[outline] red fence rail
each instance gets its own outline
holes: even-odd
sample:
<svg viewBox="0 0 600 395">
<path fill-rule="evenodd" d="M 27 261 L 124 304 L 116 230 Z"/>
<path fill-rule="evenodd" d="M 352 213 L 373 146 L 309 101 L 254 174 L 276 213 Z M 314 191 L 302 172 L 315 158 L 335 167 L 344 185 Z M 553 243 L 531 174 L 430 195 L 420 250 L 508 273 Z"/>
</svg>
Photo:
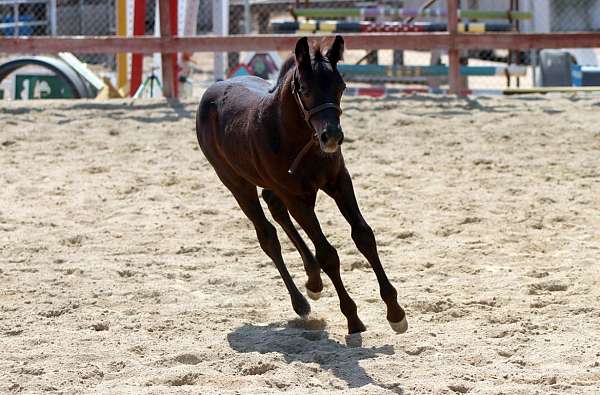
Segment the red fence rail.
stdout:
<svg viewBox="0 0 600 395">
<path fill-rule="evenodd" d="M 187 37 L 130 37 L 100 36 L 35 37 L 0 38 L 0 53 L 20 53 L 37 54 L 67 51 L 82 53 L 114 53 L 129 52 L 144 53 L 209 52 L 228 52 L 253 50 L 260 51 L 276 50 L 287 51 L 293 49 L 298 37 L 287 35 L 238 35 L 221 37 L 209 36 Z M 447 33 L 349 33 L 344 35 L 346 49 L 404 49 L 408 50 L 455 49 L 511 49 L 520 50 L 554 48 L 600 48 L 600 33 L 544 33 L 534 34 L 512 33 L 458 33 L 454 35 Z M 316 35 L 308 39 L 318 41 L 332 37 Z"/>
</svg>

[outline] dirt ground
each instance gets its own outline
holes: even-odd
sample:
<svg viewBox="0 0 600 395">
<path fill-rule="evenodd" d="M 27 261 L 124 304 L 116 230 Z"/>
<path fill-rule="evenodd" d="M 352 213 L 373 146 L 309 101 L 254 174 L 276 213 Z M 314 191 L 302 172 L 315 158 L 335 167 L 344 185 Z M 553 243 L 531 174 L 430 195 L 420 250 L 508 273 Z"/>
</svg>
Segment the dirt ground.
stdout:
<svg viewBox="0 0 600 395">
<path fill-rule="evenodd" d="M 194 130 L 195 103 L 174 106 L 158 101 L 2 102 L 0 114 L 0 393 L 182 393 L 199 394 L 328 393 L 376 394 L 391 393 L 561 394 L 598 393 L 600 386 L 600 96 L 577 96 L 453 99 L 440 96 L 409 96 L 384 99 L 350 98 L 344 101 L 345 155 L 363 212 L 376 233 L 382 260 L 408 314 L 409 332 L 398 336 L 388 326 L 374 275 L 353 245 L 347 225 L 329 198 L 319 195 L 318 214 L 325 231 L 341 256 L 344 280 L 369 331 L 347 338 L 345 322 L 329 279 L 307 322 L 296 319 L 277 271 L 259 247 L 249 223 L 198 150 Z M 305 280 L 300 257 L 280 229 L 285 259 L 299 287 Z"/>
</svg>

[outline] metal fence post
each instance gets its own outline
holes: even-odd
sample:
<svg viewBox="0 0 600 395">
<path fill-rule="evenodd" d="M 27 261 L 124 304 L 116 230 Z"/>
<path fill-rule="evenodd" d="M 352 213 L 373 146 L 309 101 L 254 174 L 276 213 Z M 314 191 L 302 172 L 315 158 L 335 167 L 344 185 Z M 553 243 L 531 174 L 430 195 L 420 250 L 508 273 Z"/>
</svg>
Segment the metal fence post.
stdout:
<svg viewBox="0 0 600 395">
<path fill-rule="evenodd" d="M 50 35 L 55 36 L 57 35 L 57 0 L 50 0 L 49 5 L 50 10 L 49 14 L 50 30 Z"/>
<path fill-rule="evenodd" d="M 250 34 L 252 30 L 252 22 L 251 15 L 250 0 L 244 0 L 244 33 L 246 34 Z"/>
<path fill-rule="evenodd" d="M 14 20 L 13 18 L 14 22 L 13 34 L 15 37 L 19 36 L 20 30 L 19 22 L 20 20 L 19 7 L 19 3 L 15 3 L 13 6 Z"/>
<path fill-rule="evenodd" d="M 229 0 L 213 0 L 213 31 L 216 36 L 224 36 L 228 35 L 229 21 Z M 226 61 L 224 52 L 216 52 L 214 55 L 214 77 L 217 81 L 225 79 L 225 67 Z"/>
</svg>

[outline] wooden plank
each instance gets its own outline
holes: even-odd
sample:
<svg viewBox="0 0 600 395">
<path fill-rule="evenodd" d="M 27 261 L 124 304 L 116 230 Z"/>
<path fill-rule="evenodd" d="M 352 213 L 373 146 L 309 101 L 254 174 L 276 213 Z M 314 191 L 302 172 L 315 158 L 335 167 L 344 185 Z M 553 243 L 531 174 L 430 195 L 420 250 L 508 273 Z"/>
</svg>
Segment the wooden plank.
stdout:
<svg viewBox="0 0 600 395">
<path fill-rule="evenodd" d="M 600 93 L 600 87 L 536 87 L 532 88 L 513 88 L 503 89 L 502 92 L 505 95 L 532 94 L 536 94 L 557 93 Z"/>
<path fill-rule="evenodd" d="M 26 53 L 33 54 L 56 53 L 66 51 L 81 53 L 109 53 L 130 52 L 143 53 L 166 52 L 193 52 L 246 51 L 250 48 L 256 51 L 268 51 L 273 50 L 290 51 L 300 36 L 286 35 L 237 35 L 222 37 L 208 36 L 160 38 L 154 37 L 79 36 L 59 37 L 18 37 L 0 38 L 0 53 Z M 534 34 L 512 33 L 488 33 L 458 34 L 452 39 L 448 33 L 352 33 L 343 35 L 347 49 L 420 49 L 424 50 L 456 48 L 465 49 L 520 49 L 553 48 L 600 48 L 600 33 L 542 33 Z M 310 35 L 310 41 L 318 42 L 329 35 Z"/>
<path fill-rule="evenodd" d="M 448 51 L 449 75 L 449 89 L 451 94 L 457 95 L 461 94 L 460 56 L 459 48 L 455 46 L 450 46 Z M 448 14 L 448 31 L 452 42 L 454 41 L 458 33 L 458 0 L 447 0 Z"/>
<path fill-rule="evenodd" d="M 517 33 L 500 33 L 491 32 L 479 34 L 461 34 L 456 37 L 453 44 L 462 49 L 519 49 L 523 50 L 532 49 L 557 48 L 596 48 L 600 47 L 600 33 L 536 33 L 531 34 Z"/>
<path fill-rule="evenodd" d="M 300 36 L 284 35 L 238 35 L 221 37 L 211 36 L 181 37 L 162 38 L 150 37 L 133 37 L 123 38 L 112 36 L 86 37 L 38 37 L 0 38 L 0 52 L 9 53 L 23 53 L 38 54 L 68 51 L 79 53 L 107 53 L 130 52 L 143 53 L 166 52 L 239 52 L 251 49 L 255 51 L 268 51 L 272 50 L 291 51 L 294 47 Z M 345 47 L 349 49 L 440 49 L 447 48 L 449 44 L 449 37 L 447 33 L 387 33 L 365 34 L 344 34 Z M 310 41 L 317 42 L 328 36 L 320 35 L 310 36 Z"/>
<path fill-rule="evenodd" d="M 88 68 L 87 64 L 82 62 L 70 52 L 62 52 L 58 54 L 58 57 L 66 63 L 85 79 L 88 82 L 95 88 L 99 91 L 105 87 L 105 83 L 93 72 Z"/>
</svg>

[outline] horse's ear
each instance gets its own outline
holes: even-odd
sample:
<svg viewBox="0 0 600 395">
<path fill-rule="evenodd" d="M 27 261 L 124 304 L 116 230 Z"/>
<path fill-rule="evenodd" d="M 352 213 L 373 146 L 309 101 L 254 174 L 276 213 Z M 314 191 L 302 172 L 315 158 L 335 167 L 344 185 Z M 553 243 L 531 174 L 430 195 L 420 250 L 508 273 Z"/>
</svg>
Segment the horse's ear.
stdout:
<svg viewBox="0 0 600 395">
<path fill-rule="evenodd" d="M 307 37 L 302 37 L 297 41 L 295 49 L 295 54 L 296 62 L 298 66 L 301 70 L 309 70 L 311 65 L 310 56 L 310 51 Z"/>
<path fill-rule="evenodd" d="M 332 65 L 336 64 L 343 59 L 344 45 L 344 41 L 341 35 L 336 35 L 334 42 L 328 50 L 326 55 Z"/>
</svg>

